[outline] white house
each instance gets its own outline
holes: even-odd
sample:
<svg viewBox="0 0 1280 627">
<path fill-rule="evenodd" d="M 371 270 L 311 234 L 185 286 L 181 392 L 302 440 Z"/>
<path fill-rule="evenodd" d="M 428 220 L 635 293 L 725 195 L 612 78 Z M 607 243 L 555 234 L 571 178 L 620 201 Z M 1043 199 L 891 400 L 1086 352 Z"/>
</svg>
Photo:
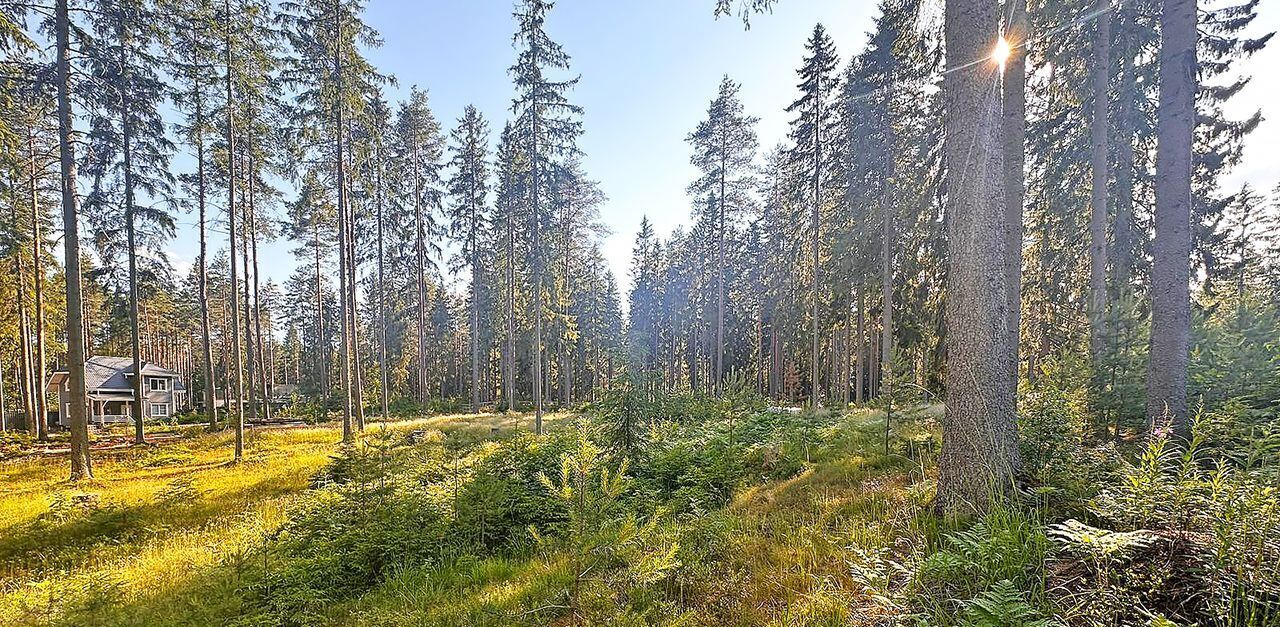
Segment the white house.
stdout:
<svg viewBox="0 0 1280 627">
<path fill-rule="evenodd" d="M 133 364 L 130 358 L 95 356 L 87 360 L 85 366 L 86 389 L 89 402 L 89 418 L 91 423 L 101 424 L 131 421 L 131 404 L 133 400 Z M 182 405 L 182 396 L 186 391 L 177 372 L 148 362 L 143 362 L 142 371 L 143 415 L 144 419 L 161 419 L 169 417 Z M 48 391 L 58 391 L 58 424 L 69 427 L 69 378 L 66 370 L 53 373 L 48 385 Z"/>
</svg>

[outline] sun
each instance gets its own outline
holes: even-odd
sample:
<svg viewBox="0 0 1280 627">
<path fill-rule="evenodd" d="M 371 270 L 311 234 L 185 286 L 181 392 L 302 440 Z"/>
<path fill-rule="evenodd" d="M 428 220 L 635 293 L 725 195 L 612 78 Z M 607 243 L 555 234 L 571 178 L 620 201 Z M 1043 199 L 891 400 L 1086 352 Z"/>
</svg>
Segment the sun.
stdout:
<svg viewBox="0 0 1280 627">
<path fill-rule="evenodd" d="M 1003 69 L 1012 53 L 1012 48 L 1008 40 L 1002 35 L 998 40 L 992 53 L 992 59 Z"/>
</svg>

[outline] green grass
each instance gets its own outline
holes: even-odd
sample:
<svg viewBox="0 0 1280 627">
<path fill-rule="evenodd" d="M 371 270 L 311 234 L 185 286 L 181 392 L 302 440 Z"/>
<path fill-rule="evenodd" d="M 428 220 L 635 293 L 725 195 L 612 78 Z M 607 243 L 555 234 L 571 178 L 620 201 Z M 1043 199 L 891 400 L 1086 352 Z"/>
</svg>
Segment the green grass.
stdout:
<svg viewBox="0 0 1280 627">
<path fill-rule="evenodd" d="M 258 612 L 248 591 L 254 579 L 278 566 L 267 546 L 337 448 L 340 430 L 330 425 L 251 432 L 243 464 L 230 464 L 231 434 L 186 430 L 182 439 L 154 447 L 131 448 L 95 458 L 95 481 L 74 486 L 66 484 L 63 458 L 27 458 L 0 463 L 0 625 L 163 625 L 274 624 Z M 666 517 L 656 524 L 647 543 L 676 547 L 677 564 L 661 580 L 638 585 L 618 583 L 606 569 L 588 579 L 578 604 L 587 624 L 836 625 L 902 611 L 893 564 L 919 560 L 937 534 L 927 514 L 929 461 L 904 455 L 906 440 L 923 441 L 934 428 L 914 421 L 889 456 L 882 453 L 882 414 L 857 411 L 816 436 L 811 462 L 794 476 L 741 489 L 727 506 L 699 516 Z M 391 573 L 356 597 L 319 603 L 305 624 L 356 625 L 564 625 L 572 573 L 563 544 L 551 539 L 543 546 L 404 568 Z M 440 431 L 451 446 L 463 447 L 530 428 L 532 418 L 487 415 L 433 417 L 370 426 L 370 432 Z"/>
<path fill-rule="evenodd" d="M 248 431 L 244 462 L 233 464 L 231 432 L 205 433 L 198 428 L 182 429 L 183 438 L 162 444 L 98 453 L 94 456 L 95 480 L 68 485 L 64 457 L 24 457 L 0 463 L 0 625 L 86 624 L 115 625 L 216 624 L 241 611 L 237 581 L 262 544 L 284 521 L 291 505 L 311 484 L 311 479 L 336 453 L 341 431 L 336 425 Z M 466 438 L 488 437 L 492 426 L 509 433 L 517 418 L 493 416 L 441 416 L 370 425 L 370 431 L 439 430 Z"/>
<path fill-rule="evenodd" d="M 829 445 L 816 452 L 814 462 L 795 477 L 744 488 L 727 507 L 702 516 L 667 519 L 658 526 L 651 541 L 663 546 L 677 545 L 679 565 L 653 590 L 624 590 L 625 584 L 603 572 L 590 579 L 580 601 L 583 624 L 780 625 L 839 625 L 899 613 L 903 608 L 881 594 L 902 584 L 888 574 L 880 591 L 874 582 L 853 575 L 853 565 L 865 566 L 870 555 L 888 572 L 888 561 L 919 559 L 936 531 L 925 507 L 932 493 L 919 487 L 916 461 L 895 454 L 882 454 L 883 415 L 868 411 L 850 416 L 820 438 Z M 528 553 L 408 569 L 394 575 L 361 597 L 331 607 L 322 620 L 330 625 L 569 625 L 565 615 L 572 576 L 563 547 L 553 542 L 546 548 Z M 937 408 L 927 408 L 924 415 L 936 414 Z"/>
</svg>

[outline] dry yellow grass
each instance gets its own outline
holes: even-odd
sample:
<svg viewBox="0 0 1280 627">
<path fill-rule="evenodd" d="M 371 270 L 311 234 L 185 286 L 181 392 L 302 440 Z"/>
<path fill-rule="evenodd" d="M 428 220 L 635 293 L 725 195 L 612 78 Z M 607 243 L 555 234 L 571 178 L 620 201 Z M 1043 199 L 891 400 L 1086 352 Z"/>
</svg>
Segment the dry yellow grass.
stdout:
<svg viewBox="0 0 1280 627">
<path fill-rule="evenodd" d="M 94 456 L 94 481 L 68 484 L 65 457 L 27 457 L 0 463 L 0 625 L 77 624 L 87 619 L 104 624 L 163 624 L 202 615 L 210 619 L 238 609 L 221 606 L 234 597 L 237 567 L 284 521 L 290 503 L 301 494 L 339 446 L 340 427 L 328 426 L 252 429 L 247 432 L 245 461 L 232 464 L 232 434 L 186 429 L 181 438 L 156 445 L 100 452 Z M 504 432 L 532 426 L 529 418 L 486 415 L 478 416 L 441 416 L 370 425 L 370 432 L 427 429 L 484 437 L 495 427 Z M 211 607 L 197 609 L 188 605 L 202 597 Z M 230 594 L 218 595 L 222 586 L 231 586 Z"/>
</svg>

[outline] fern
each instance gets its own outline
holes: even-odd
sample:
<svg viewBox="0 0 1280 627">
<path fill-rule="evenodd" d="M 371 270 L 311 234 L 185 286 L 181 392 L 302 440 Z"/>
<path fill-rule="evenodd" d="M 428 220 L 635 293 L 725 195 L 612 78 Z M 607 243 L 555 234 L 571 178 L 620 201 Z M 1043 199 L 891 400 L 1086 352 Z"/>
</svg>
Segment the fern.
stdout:
<svg viewBox="0 0 1280 627">
<path fill-rule="evenodd" d="M 1048 535 L 1062 544 L 1065 549 L 1099 563 L 1112 561 L 1129 559 L 1142 550 L 1151 546 L 1159 537 L 1156 533 L 1144 530 L 1128 532 L 1119 532 L 1093 527 L 1073 519 L 1049 526 Z"/>
<path fill-rule="evenodd" d="M 1041 617 L 1039 611 L 1028 603 L 1021 592 L 1014 583 L 1006 579 L 996 583 L 988 590 L 967 601 L 962 603 L 964 627 L 1052 627 L 1058 624 L 1054 620 Z"/>
</svg>

